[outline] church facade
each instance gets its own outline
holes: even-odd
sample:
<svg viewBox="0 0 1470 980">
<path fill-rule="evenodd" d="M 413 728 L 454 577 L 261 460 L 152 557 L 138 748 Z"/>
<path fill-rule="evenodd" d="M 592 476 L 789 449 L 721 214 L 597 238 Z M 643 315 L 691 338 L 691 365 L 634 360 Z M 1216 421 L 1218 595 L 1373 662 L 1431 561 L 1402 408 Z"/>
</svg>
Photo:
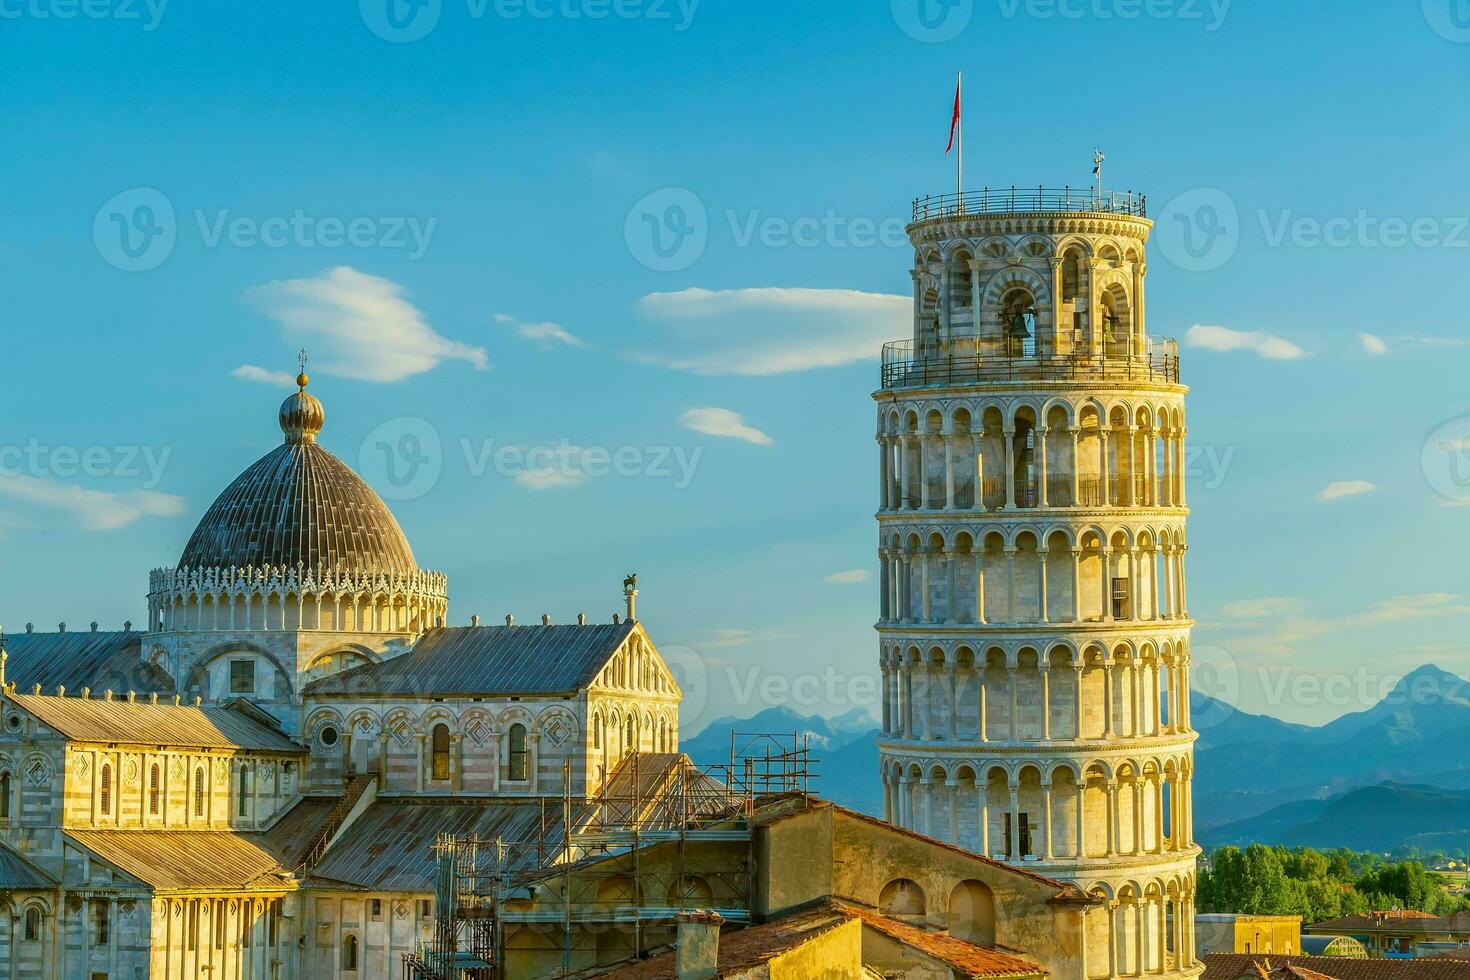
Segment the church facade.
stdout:
<svg viewBox="0 0 1470 980">
<path fill-rule="evenodd" d="M 25 632 L 0 639 L 0 976 L 10 980 L 366 978 L 399 976 L 400 962 L 431 934 L 434 922 L 432 845 L 440 834 L 521 835 L 572 799 L 591 797 L 630 754 L 677 751 L 680 690 L 635 614 L 636 579 L 624 583 L 625 610 L 608 621 L 449 626 L 446 576 L 419 568 L 405 536 L 383 502 L 349 467 L 316 443 L 325 415 L 304 374 L 279 411 L 283 443 L 243 472 L 204 514 L 175 567 L 151 572 L 145 629 Z"/>
</svg>

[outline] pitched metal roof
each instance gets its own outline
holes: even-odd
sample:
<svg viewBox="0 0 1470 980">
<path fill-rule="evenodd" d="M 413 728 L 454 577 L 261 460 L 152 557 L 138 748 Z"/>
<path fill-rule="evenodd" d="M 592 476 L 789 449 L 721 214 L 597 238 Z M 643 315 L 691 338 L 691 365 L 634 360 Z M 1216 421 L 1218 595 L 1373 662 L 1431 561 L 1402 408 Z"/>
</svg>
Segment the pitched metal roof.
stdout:
<svg viewBox="0 0 1470 980">
<path fill-rule="evenodd" d="M 59 684 L 76 693 L 86 686 L 100 692 L 108 687 L 116 691 L 173 692 L 173 681 L 167 674 L 142 662 L 140 653 L 142 632 L 137 631 L 58 632 L 7 634 L 2 644 L 7 653 L 6 680 L 21 690 L 29 690 L 38 683 L 52 692 Z"/>
<path fill-rule="evenodd" d="M 357 572 L 400 574 L 417 570 L 410 545 L 387 506 L 361 477 L 337 457 L 314 443 L 324 415 L 319 401 L 302 391 L 287 398 L 279 413 L 287 441 L 251 465 L 224 490 L 201 519 L 178 561 L 180 567 L 221 568 L 276 566 L 336 569 Z"/>
<path fill-rule="evenodd" d="M 21 855 L 0 842 L 0 889 L 47 889 L 56 887 L 57 882 L 44 872 Z"/>
<path fill-rule="evenodd" d="M 4 699 L 25 710 L 72 741 L 161 745 L 213 749 L 235 749 L 301 753 L 308 751 L 280 731 L 256 722 L 237 711 L 215 706 L 203 707 L 113 699 L 25 695 L 11 692 Z"/>
<path fill-rule="evenodd" d="M 312 833 L 337 801 L 333 798 L 305 798 L 265 832 L 197 831 L 115 831 L 63 830 L 66 836 L 117 868 L 155 888 L 164 890 L 206 888 L 279 890 L 289 886 L 291 870 L 299 866 Z"/>
<path fill-rule="evenodd" d="M 553 850 L 561 845 L 562 807 L 557 803 L 495 801 L 491 802 L 427 801 L 421 799 L 379 800 L 348 826 L 342 836 L 310 870 L 310 876 L 382 891 L 433 893 L 436 855 L 431 847 L 442 834 L 521 842 L 536 840 L 545 823 L 546 848 Z"/>
<path fill-rule="evenodd" d="M 286 869 L 267 843 L 265 835 L 222 831 L 110 831 L 64 830 L 65 836 L 126 873 L 157 889 L 229 888 L 242 889 L 251 887 L 280 888 Z"/>
<path fill-rule="evenodd" d="M 570 693 L 586 687 L 637 626 L 636 621 L 616 624 L 442 627 L 428 631 L 408 653 L 381 663 L 361 666 L 309 683 L 303 690 L 304 695 L 417 695 L 431 693 L 435 696 Z"/>
</svg>

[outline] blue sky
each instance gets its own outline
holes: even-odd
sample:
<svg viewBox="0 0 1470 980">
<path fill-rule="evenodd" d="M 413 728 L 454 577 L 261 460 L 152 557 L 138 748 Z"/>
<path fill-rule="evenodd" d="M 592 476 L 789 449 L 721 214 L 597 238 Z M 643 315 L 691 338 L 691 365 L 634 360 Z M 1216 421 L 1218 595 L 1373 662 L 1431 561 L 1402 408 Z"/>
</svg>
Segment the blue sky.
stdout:
<svg viewBox="0 0 1470 980">
<path fill-rule="evenodd" d="M 913 196 L 952 190 L 952 160 L 942 156 L 955 70 L 966 70 L 967 184 L 1087 184 L 1093 146 L 1106 150 L 1108 186 L 1146 191 L 1158 223 L 1148 279 L 1150 332 L 1184 337 L 1193 446 L 1190 585 L 1202 686 L 1251 708 L 1316 721 L 1356 707 L 1396 674 L 1428 660 L 1466 674 L 1468 510 L 1457 477 L 1470 338 L 1459 290 L 1470 254 L 1464 175 L 1470 144 L 1463 93 L 1470 78 L 1470 5 L 1461 0 L 1302 2 L 932 0 L 923 21 L 914 0 L 765 4 L 710 0 L 444 0 L 386 15 L 382 0 L 250 7 L 134 0 L 1 2 L 0 302 L 6 358 L 0 464 L 0 622 L 9 630 L 141 620 L 148 567 L 171 564 L 213 494 L 279 438 L 273 414 L 303 343 L 329 420 L 322 441 L 388 492 L 421 564 L 450 574 L 454 618 L 611 616 L 626 571 L 640 572 L 642 617 L 671 660 L 696 670 L 686 728 L 774 702 L 830 715 L 873 704 L 876 454 L 872 440 L 877 341 L 904 333 L 911 255 L 895 234 Z M 662 221 L 668 255 L 654 248 L 643 215 Z"/>
</svg>

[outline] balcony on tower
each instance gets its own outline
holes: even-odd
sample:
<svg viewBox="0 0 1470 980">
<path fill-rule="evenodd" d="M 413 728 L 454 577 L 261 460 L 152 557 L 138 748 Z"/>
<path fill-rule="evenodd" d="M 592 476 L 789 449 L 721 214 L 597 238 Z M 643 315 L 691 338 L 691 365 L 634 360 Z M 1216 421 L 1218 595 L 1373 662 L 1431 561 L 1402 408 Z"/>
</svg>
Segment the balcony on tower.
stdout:
<svg viewBox="0 0 1470 980">
<path fill-rule="evenodd" d="M 909 235 L 915 247 L 913 338 L 884 345 L 881 382 L 883 389 L 1018 382 L 1108 381 L 1177 384 L 1180 376 L 1177 342 L 1148 338 L 1144 315 L 1145 244 L 1152 225 L 1146 215 L 1146 197 L 1130 192 L 1012 187 L 914 199 Z"/>
</svg>

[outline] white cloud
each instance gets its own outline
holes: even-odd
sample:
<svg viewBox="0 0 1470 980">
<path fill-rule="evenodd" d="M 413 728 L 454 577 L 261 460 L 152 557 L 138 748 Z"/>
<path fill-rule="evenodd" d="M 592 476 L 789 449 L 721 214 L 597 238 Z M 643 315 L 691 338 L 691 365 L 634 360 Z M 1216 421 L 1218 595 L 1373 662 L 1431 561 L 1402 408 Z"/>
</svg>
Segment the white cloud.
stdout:
<svg viewBox="0 0 1470 980">
<path fill-rule="evenodd" d="M 135 489 L 117 493 L 82 487 L 43 477 L 0 474 L 0 494 L 59 513 L 85 530 L 113 530 L 124 527 L 145 516 L 172 517 L 183 513 L 185 502 L 183 498 L 153 490 Z"/>
<path fill-rule="evenodd" d="M 554 322 L 528 323 L 520 321 L 506 314 L 496 314 L 495 321 L 515 330 L 518 336 L 549 346 L 558 343 L 569 346 L 585 346 L 582 340 Z"/>
<path fill-rule="evenodd" d="M 578 470 L 546 466 L 523 469 L 515 473 L 514 481 L 517 485 L 529 490 L 540 491 L 566 488 L 579 485 L 587 480 L 587 474 Z"/>
<path fill-rule="evenodd" d="M 434 331 L 417 308 L 403 298 L 403 286 L 390 280 L 369 275 L 347 266 L 339 266 L 314 277 L 270 282 L 246 290 L 246 300 L 280 324 L 289 342 L 306 346 L 312 357 L 311 365 L 344 377 L 375 382 L 392 382 L 426 372 L 447 360 L 463 360 L 482 370 L 489 367 L 485 350 L 447 339 Z"/>
<path fill-rule="evenodd" d="M 283 388 L 296 388 L 295 376 L 288 372 L 274 371 L 253 365 L 246 364 L 236 368 L 231 372 L 231 376 L 246 380 L 264 383 Z"/>
<path fill-rule="evenodd" d="M 1373 356 L 1382 356 L 1389 353 L 1388 343 L 1383 339 L 1373 334 L 1361 331 L 1358 336 L 1361 344 L 1365 352 Z"/>
<path fill-rule="evenodd" d="M 1221 610 L 1226 616 L 1237 619 L 1262 619 L 1270 617 L 1299 613 L 1302 604 L 1299 599 L 1285 597 L 1262 597 L 1262 598 L 1239 600 L 1225 604 Z"/>
<path fill-rule="evenodd" d="M 852 569 L 836 572 L 825 576 L 824 581 L 831 584 L 855 584 L 867 581 L 869 577 L 869 571 L 865 569 Z"/>
<path fill-rule="evenodd" d="M 843 365 L 879 357 L 883 342 L 912 334 L 912 297 L 836 289 L 762 287 L 719 291 L 696 288 L 670 293 L 652 293 L 640 299 L 634 308 L 658 337 L 636 355 L 644 361 L 707 375 L 768 375 Z"/>
<path fill-rule="evenodd" d="M 1330 482 L 1317 496 L 1318 501 L 1329 501 L 1369 493 L 1379 489 L 1377 485 L 1368 481 L 1360 480 Z"/>
<path fill-rule="evenodd" d="M 1185 339 L 1188 345 L 1207 350 L 1224 352 L 1240 350 L 1251 351 L 1269 360 L 1293 360 L 1307 356 L 1307 352 L 1296 344 L 1283 338 L 1256 331 L 1239 331 L 1220 326 L 1209 326 L 1196 324 L 1187 331 Z"/>
<path fill-rule="evenodd" d="M 714 407 L 690 408 L 680 416 L 679 423 L 682 427 L 704 434 L 735 439 L 755 444 L 768 446 L 773 444 L 771 437 L 761 430 L 746 424 L 740 414 L 729 409 Z"/>
</svg>

